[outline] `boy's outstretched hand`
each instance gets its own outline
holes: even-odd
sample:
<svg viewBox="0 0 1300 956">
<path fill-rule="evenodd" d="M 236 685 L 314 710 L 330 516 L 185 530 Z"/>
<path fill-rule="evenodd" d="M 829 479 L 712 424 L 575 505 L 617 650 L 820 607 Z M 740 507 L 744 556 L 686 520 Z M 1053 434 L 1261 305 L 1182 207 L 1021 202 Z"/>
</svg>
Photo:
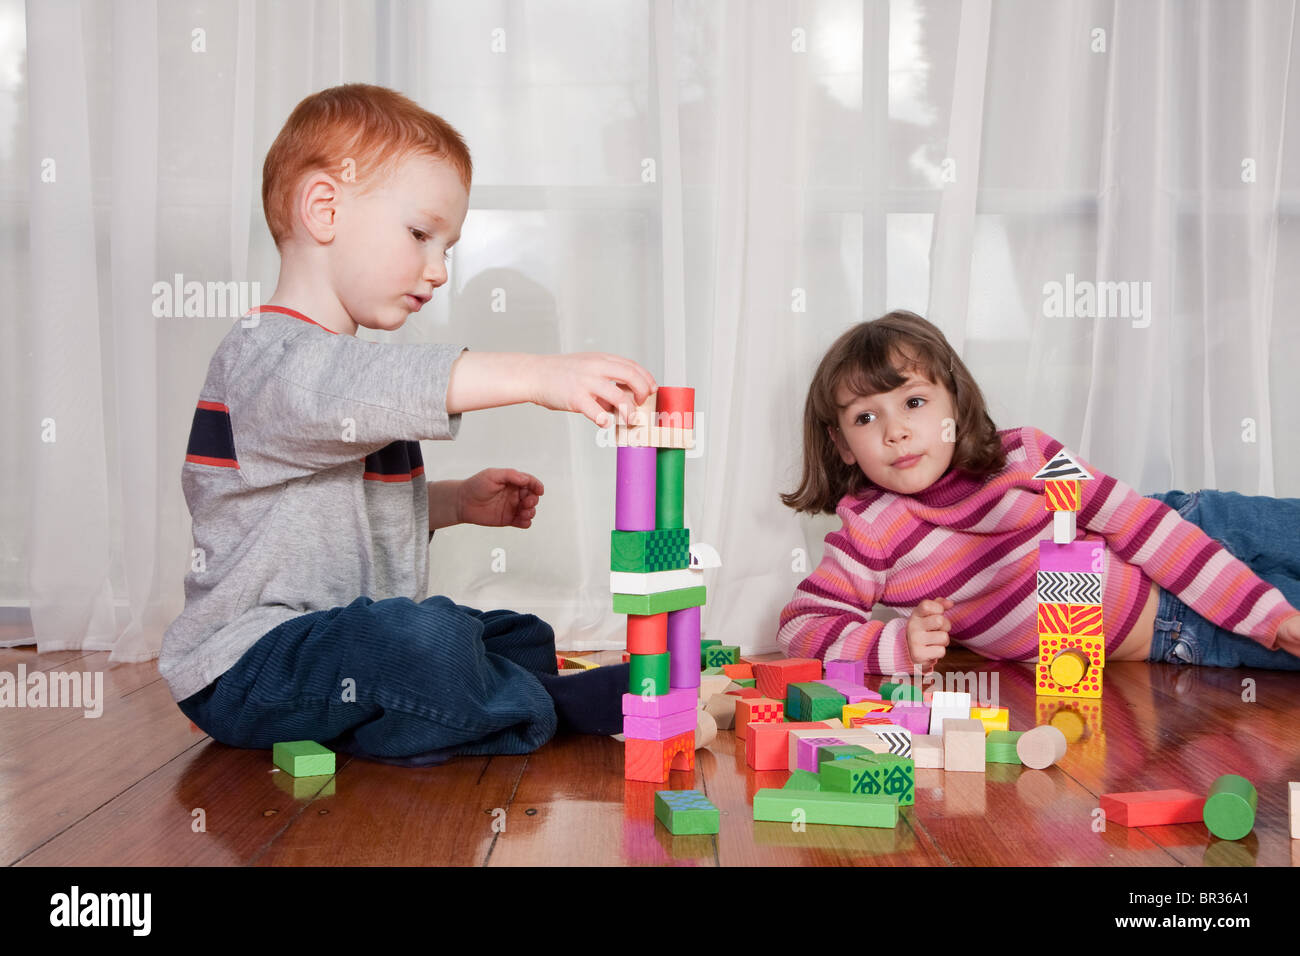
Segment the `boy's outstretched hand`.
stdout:
<svg viewBox="0 0 1300 956">
<path fill-rule="evenodd" d="M 1283 620 L 1279 626 L 1277 633 L 1277 647 L 1295 656 L 1300 657 L 1300 615 L 1295 614 Z"/>
<path fill-rule="evenodd" d="M 517 470 L 493 468 L 486 469 L 463 480 L 460 485 L 457 500 L 457 514 L 460 522 L 492 527 L 507 527 L 530 528 L 540 497 L 544 492 L 542 483 L 535 477 Z"/>
<path fill-rule="evenodd" d="M 952 623 L 946 614 L 956 603 L 947 597 L 922 601 L 908 619 L 906 631 L 909 651 L 912 661 L 926 673 L 932 670 L 936 662 L 945 655 Z"/>
<path fill-rule="evenodd" d="M 620 406 L 640 404 L 658 387 L 652 375 L 634 361 L 615 355 L 590 352 L 534 356 L 528 384 L 531 401 L 552 410 L 574 412 L 584 415 L 599 427 L 606 427 L 615 423 L 615 417 Z"/>
</svg>

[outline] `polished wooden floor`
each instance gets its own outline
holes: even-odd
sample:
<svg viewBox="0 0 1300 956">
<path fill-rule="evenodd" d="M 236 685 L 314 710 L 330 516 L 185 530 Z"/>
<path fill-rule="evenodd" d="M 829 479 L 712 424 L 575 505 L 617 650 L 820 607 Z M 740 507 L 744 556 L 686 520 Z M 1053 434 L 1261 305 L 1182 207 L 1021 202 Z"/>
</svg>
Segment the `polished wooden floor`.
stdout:
<svg viewBox="0 0 1300 956">
<path fill-rule="evenodd" d="M 0 648 L 0 671 L 104 671 L 104 712 L 96 719 L 68 709 L 0 708 L 0 858 L 6 865 L 688 865 L 1068 865 L 1101 866 L 1300 865 L 1300 842 L 1288 838 L 1286 782 L 1300 779 L 1300 674 L 1112 663 L 1107 669 L 1100 712 L 1052 713 L 1059 703 L 1034 698 L 1027 665 L 998 665 L 956 654 L 941 669 L 996 676 L 1000 704 L 1010 708 L 1013 731 L 1051 720 L 1078 736 L 1060 765 L 1044 772 L 993 764 L 986 775 L 919 770 L 916 800 L 893 830 L 759 823 L 752 821 L 753 791 L 783 785 L 786 772 L 750 772 L 732 733 L 724 731 L 698 758 L 694 773 L 673 773 L 670 787 L 702 789 L 723 813 L 717 836 L 670 836 L 653 818 L 653 784 L 624 782 L 621 743 L 606 737 L 559 737 L 530 756 L 461 759 L 437 768 L 406 769 L 340 756 L 335 777 L 295 781 L 273 767 L 268 751 L 235 750 L 210 740 L 177 709 L 154 664 L 107 666 L 107 653 L 48 653 Z M 1130 830 L 1113 824 L 1097 832 L 1098 795 L 1116 791 L 1181 788 L 1201 792 L 1226 771 L 1242 774 L 1259 788 L 1256 829 L 1241 842 L 1216 841 L 1200 824 Z M 585 655 L 612 663 L 618 653 Z"/>
</svg>

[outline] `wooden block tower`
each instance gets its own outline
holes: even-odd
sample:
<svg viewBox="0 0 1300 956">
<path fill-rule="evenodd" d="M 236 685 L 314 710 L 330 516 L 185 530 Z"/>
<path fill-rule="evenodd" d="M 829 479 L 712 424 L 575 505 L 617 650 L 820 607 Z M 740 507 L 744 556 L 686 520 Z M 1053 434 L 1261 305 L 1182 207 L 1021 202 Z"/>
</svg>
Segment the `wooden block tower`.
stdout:
<svg viewBox="0 0 1300 956">
<path fill-rule="evenodd" d="M 1101 697 L 1105 654 L 1102 624 L 1102 578 L 1104 549 L 1098 542 L 1076 541 L 1077 514 L 1081 506 L 1081 482 L 1094 477 L 1063 449 L 1032 477 L 1045 482 L 1045 507 L 1053 513 L 1053 540 L 1039 542 L 1039 569 L 1037 575 L 1038 611 L 1037 615 L 1038 657 L 1036 668 L 1036 693 L 1041 696 L 1087 698 Z"/>
<path fill-rule="evenodd" d="M 689 530 L 684 527 L 684 487 L 685 451 L 694 445 L 694 389 L 662 386 L 616 428 L 617 448 L 616 518 L 611 545 L 611 588 L 614 612 L 627 615 L 627 645 L 630 666 L 629 691 L 624 697 L 625 779 L 666 783 L 671 769 L 693 770 L 700 680 L 700 610 L 706 599 L 702 570 L 691 566 Z"/>
</svg>

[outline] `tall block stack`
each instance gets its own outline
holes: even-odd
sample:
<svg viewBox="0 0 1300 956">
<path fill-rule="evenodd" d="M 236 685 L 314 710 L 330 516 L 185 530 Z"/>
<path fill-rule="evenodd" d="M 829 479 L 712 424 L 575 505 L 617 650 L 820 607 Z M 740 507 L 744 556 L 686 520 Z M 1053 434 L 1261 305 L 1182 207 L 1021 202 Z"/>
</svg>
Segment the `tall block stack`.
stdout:
<svg viewBox="0 0 1300 956">
<path fill-rule="evenodd" d="M 627 614 L 627 646 L 630 668 L 628 693 L 623 698 L 626 779 L 665 783 L 672 769 L 693 770 L 700 677 L 700 610 L 706 599 L 702 570 L 691 567 L 689 531 L 684 525 L 685 451 L 694 446 L 694 389 L 662 386 L 616 428 L 617 447 L 616 512 L 611 542 L 611 586 L 614 613 Z"/>
<path fill-rule="evenodd" d="M 1037 601 L 1038 660 L 1036 667 L 1036 693 L 1041 696 L 1096 698 L 1101 696 L 1105 654 L 1102 620 L 1102 580 L 1104 549 L 1099 543 L 1076 539 L 1077 513 L 1081 507 L 1081 483 L 1094 477 L 1063 449 L 1032 477 L 1045 482 L 1045 507 L 1053 513 L 1053 540 L 1039 542 L 1039 569 L 1037 575 Z"/>
</svg>

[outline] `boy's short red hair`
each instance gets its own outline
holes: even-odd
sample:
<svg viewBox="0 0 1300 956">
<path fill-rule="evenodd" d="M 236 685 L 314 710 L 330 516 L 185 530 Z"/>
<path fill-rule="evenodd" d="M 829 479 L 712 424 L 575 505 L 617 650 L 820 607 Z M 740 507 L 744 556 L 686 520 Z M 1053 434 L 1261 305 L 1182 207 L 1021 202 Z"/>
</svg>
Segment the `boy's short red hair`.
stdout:
<svg viewBox="0 0 1300 956">
<path fill-rule="evenodd" d="M 295 107 L 266 156 L 263 167 L 262 198 L 267 224 L 278 248 L 292 233 L 297 189 L 306 175 L 322 170 L 343 179 L 350 170 L 362 192 L 379 183 L 409 154 L 426 155 L 446 161 L 458 172 L 467 191 L 472 178 L 472 162 L 468 148 L 460 134 L 442 118 L 426 110 L 401 93 L 381 86 L 356 83 L 331 87 L 306 97 Z"/>
</svg>

